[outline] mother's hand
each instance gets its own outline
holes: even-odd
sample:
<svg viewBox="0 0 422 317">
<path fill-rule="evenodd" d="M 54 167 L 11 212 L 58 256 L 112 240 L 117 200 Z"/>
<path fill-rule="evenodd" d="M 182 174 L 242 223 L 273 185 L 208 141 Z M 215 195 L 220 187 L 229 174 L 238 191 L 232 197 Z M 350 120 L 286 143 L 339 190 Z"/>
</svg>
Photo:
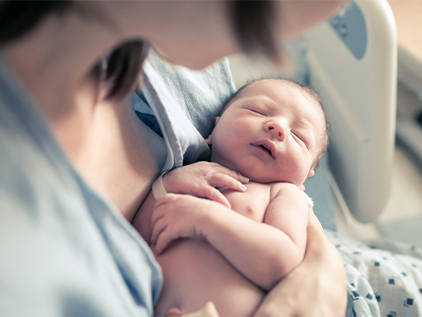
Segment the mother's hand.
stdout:
<svg viewBox="0 0 422 317">
<path fill-rule="evenodd" d="M 163 183 L 164 187 L 168 193 L 183 194 L 189 194 L 197 197 L 206 198 L 220 203 L 230 208 L 231 208 L 229 201 L 227 199 L 217 188 L 224 187 L 239 191 L 245 191 L 246 187 L 242 184 L 248 183 L 248 179 L 240 174 L 216 163 L 206 162 L 198 162 L 196 163 L 177 168 L 168 173 L 163 176 Z"/>
<path fill-rule="evenodd" d="M 278 283 L 264 299 L 261 305 L 255 313 L 255 316 L 310 316 L 314 317 L 323 316 L 345 316 L 347 301 L 347 294 L 344 267 L 339 254 L 335 248 L 325 235 L 323 230 L 313 211 L 310 215 L 308 227 L 308 243 L 305 257 L 302 263 Z"/>
</svg>

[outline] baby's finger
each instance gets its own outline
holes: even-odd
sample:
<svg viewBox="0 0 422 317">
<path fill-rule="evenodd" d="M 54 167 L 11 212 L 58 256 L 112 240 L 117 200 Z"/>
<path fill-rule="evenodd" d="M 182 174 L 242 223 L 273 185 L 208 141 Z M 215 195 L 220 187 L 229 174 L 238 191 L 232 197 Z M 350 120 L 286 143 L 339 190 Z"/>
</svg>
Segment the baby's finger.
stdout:
<svg viewBox="0 0 422 317">
<path fill-rule="evenodd" d="M 164 213 L 160 210 L 162 210 L 161 206 L 156 207 L 158 208 L 154 208 L 153 212 L 151 216 L 151 227 L 154 227 L 157 221 L 159 221 L 164 215 Z"/>
<path fill-rule="evenodd" d="M 233 178 L 237 180 L 243 184 L 245 184 L 249 182 L 249 179 L 238 172 L 232 170 L 228 168 L 222 166 L 216 163 L 215 164 L 219 166 L 218 169 L 219 173 L 222 173 L 232 177 Z"/>
<path fill-rule="evenodd" d="M 152 219 L 153 219 L 159 215 L 161 213 L 159 212 L 163 207 L 163 205 L 167 203 L 166 195 L 159 197 L 156 201 L 153 206 L 153 210 Z"/>
<path fill-rule="evenodd" d="M 231 209 L 231 205 L 227 198 L 218 190 L 216 188 L 209 186 L 207 187 L 202 189 L 201 197 L 207 198 L 208 199 L 222 204 L 230 209 Z"/>
<path fill-rule="evenodd" d="M 159 198 L 158 198 L 153 207 L 153 212 L 151 218 L 151 223 L 153 223 L 157 221 L 160 218 L 164 216 L 166 208 L 165 205 L 174 198 L 175 195 L 173 194 L 167 194 L 163 196 L 162 196 Z"/>
<path fill-rule="evenodd" d="M 165 233 L 167 232 L 162 232 L 158 237 L 158 238 L 155 245 L 154 244 L 154 248 L 157 254 L 160 255 L 165 249 L 172 240 L 172 238 Z"/>
<path fill-rule="evenodd" d="M 168 193 L 164 195 L 160 197 L 159 197 L 155 203 L 153 208 L 156 209 L 160 207 L 160 206 L 165 204 L 170 200 L 174 198 L 175 194 L 171 193 Z"/>
<path fill-rule="evenodd" d="M 225 174 L 220 173 L 218 174 L 214 174 L 208 177 L 208 184 L 216 188 L 222 187 L 226 187 L 237 191 L 243 192 L 247 190 L 246 186 L 244 185 L 239 181 L 230 176 Z"/>
<path fill-rule="evenodd" d="M 161 218 L 153 224 L 151 238 L 151 245 L 157 244 L 156 243 L 159 237 L 162 233 L 167 227 L 163 218 Z"/>
</svg>

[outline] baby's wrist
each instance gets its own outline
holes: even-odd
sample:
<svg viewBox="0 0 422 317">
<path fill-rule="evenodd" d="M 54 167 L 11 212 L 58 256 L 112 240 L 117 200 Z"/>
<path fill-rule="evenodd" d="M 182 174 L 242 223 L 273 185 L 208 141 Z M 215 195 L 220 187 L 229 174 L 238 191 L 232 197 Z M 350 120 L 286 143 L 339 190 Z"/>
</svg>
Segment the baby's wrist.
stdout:
<svg viewBox="0 0 422 317">
<path fill-rule="evenodd" d="M 164 172 L 153 182 L 152 187 L 152 193 L 155 199 L 157 200 L 168 193 L 164 185 L 163 179 L 164 175 L 168 172 Z"/>
<path fill-rule="evenodd" d="M 206 203 L 210 204 L 205 207 L 200 219 L 197 222 L 198 227 L 197 228 L 202 234 L 203 238 L 209 241 L 210 235 L 215 235 L 218 231 L 218 229 L 226 223 L 226 219 L 225 216 L 227 212 L 227 207 L 219 203 L 214 202 L 207 199 Z"/>
</svg>

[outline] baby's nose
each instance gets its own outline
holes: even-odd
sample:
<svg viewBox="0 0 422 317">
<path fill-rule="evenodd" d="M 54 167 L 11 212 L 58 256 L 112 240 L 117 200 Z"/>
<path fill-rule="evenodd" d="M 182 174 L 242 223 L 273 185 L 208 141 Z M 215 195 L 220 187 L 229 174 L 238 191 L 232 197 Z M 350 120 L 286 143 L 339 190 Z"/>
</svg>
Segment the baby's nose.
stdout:
<svg viewBox="0 0 422 317">
<path fill-rule="evenodd" d="M 280 122 L 274 121 L 270 122 L 269 121 L 266 125 L 266 130 L 270 133 L 271 133 L 277 138 L 281 141 L 285 141 L 284 140 L 286 137 L 287 130 L 284 124 Z"/>
</svg>

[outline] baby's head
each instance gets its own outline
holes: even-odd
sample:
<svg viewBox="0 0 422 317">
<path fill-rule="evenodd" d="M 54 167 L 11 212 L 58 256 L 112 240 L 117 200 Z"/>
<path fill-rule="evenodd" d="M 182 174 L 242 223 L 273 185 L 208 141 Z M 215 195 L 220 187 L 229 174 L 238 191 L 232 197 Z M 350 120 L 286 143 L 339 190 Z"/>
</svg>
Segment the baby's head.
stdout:
<svg viewBox="0 0 422 317">
<path fill-rule="evenodd" d="M 241 173 L 252 181 L 263 183 L 280 182 L 289 182 L 299 186 L 303 184 L 306 178 L 314 175 L 314 170 L 325 153 L 328 143 L 328 130 L 325 114 L 320 99 L 314 91 L 307 87 L 289 80 L 279 79 L 265 79 L 250 83 L 242 87 L 228 102 L 224 108 L 220 117 L 217 117 L 214 129 L 208 140 L 212 147 L 211 160 Z"/>
</svg>

